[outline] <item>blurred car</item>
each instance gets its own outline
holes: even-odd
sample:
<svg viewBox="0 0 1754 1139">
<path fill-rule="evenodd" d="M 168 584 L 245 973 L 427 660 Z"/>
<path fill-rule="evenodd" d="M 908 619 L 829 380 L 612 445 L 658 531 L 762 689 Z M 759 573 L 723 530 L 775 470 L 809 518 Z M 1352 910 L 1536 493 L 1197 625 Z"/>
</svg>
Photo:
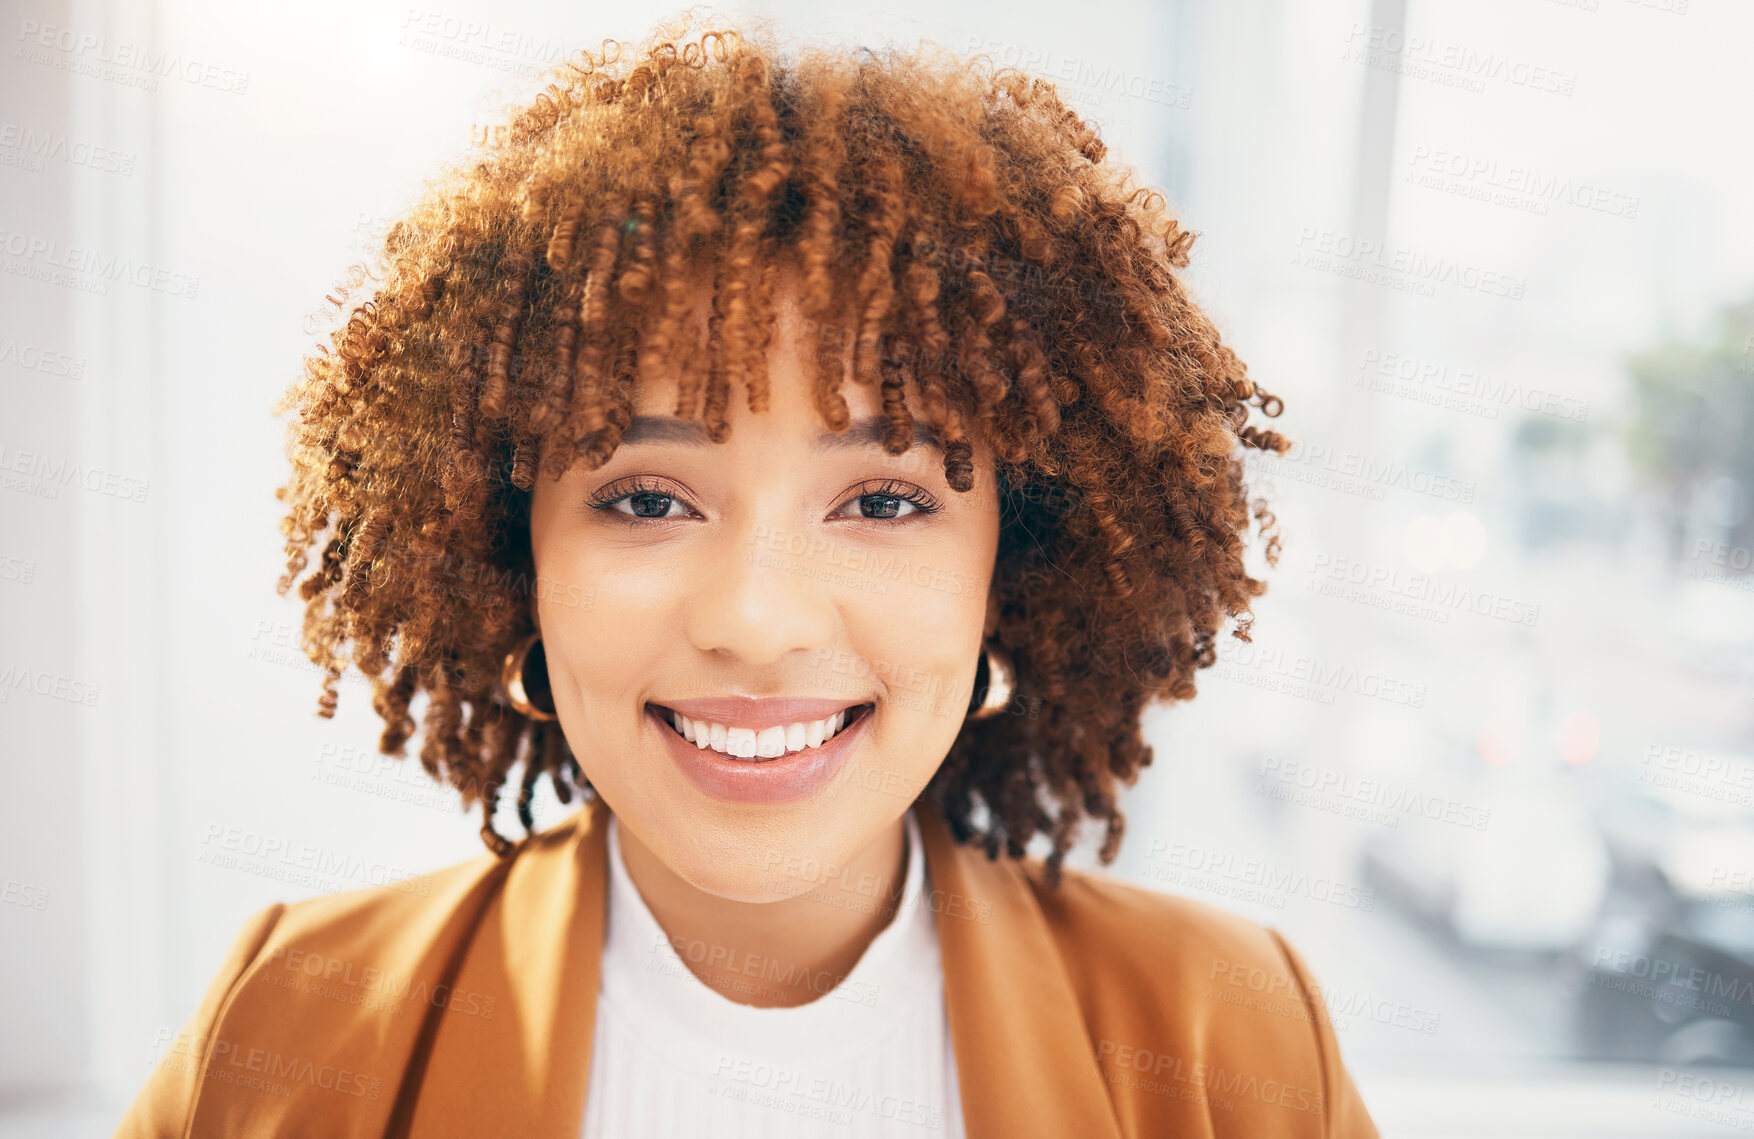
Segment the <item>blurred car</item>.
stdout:
<svg viewBox="0 0 1754 1139">
<path fill-rule="evenodd" d="M 1466 946 L 1506 951 L 1559 954 L 1571 951 L 1592 929 L 1609 885 L 1610 859 L 1601 833 L 1590 814 L 1557 786 L 1522 786 L 1477 794 L 1491 814 L 1484 829 L 1464 828 L 1413 818 L 1367 841 L 1361 854 L 1364 879 L 1395 904 L 1445 930 Z"/>
<path fill-rule="evenodd" d="M 1602 809 L 1602 824 L 1614 864 L 1611 886 L 1598 923 L 1578 949 L 1575 1028 L 1580 1051 L 1588 1057 L 1679 1063 L 1715 1063 L 1754 1066 L 1754 778 L 1754 755 L 1742 755 L 1716 767 L 1714 775 L 1648 780 L 1635 784 L 1637 792 Z"/>
</svg>

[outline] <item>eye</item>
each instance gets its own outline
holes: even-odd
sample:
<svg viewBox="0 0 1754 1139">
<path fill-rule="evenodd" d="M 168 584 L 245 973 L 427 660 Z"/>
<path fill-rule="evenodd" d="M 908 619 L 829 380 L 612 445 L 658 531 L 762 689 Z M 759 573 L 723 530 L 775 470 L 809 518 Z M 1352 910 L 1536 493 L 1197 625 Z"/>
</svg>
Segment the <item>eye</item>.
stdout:
<svg viewBox="0 0 1754 1139">
<path fill-rule="evenodd" d="M 630 504 L 632 514 L 637 517 L 646 518 L 661 518 L 669 516 L 672 507 L 681 501 L 673 497 L 655 492 L 641 492 L 633 492 L 622 500 Z"/>
<path fill-rule="evenodd" d="M 683 500 L 661 484 L 644 476 L 638 476 L 618 481 L 592 495 L 587 504 L 597 510 L 610 511 L 631 521 L 657 521 L 688 516 L 689 510 Z M 683 507 L 682 513 L 672 513 L 672 507 Z M 628 509 L 622 509 L 622 503 L 627 503 Z"/>
<path fill-rule="evenodd" d="M 587 502 L 592 509 L 610 512 L 631 523 L 675 520 L 697 514 L 672 489 L 647 476 L 636 476 L 615 482 L 593 494 Z M 921 488 L 892 479 L 861 482 L 853 496 L 845 501 L 835 517 L 845 517 L 846 508 L 855 507 L 859 513 L 851 521 L 901 521 L 914 516 L 930 516 L 943 508 L 936 498 Z"/>
<path fill-rule="evenodd" d="M 862 514 L 855 520 L 872 521 L 897 521 L 914 516 L 929 516 L 943 509 L 934 497 L 922 489 L 890 479 L 874 483 L 869 482 L 860 484 L 857 494 L 845 505 L 856 505 Z M 903 511 L 904 504 L 912 509 Z"/>
</svg>

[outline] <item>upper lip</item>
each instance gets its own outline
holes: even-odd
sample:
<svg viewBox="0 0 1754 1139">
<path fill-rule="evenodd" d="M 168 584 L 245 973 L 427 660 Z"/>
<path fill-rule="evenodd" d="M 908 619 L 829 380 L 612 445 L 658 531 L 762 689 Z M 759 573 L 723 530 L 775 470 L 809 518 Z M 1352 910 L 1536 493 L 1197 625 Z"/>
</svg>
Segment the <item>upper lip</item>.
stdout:
<svg viewBox="0 0 1754 1139">
<path fill-rule="evenodd" d="M 745 727 L 757 729 L 826 719 L 843 710 L 860 706 L 871 701 L 850 701 L 844 698 L 815 698 L 793 697 L 763 698 L 728 696 L 683 700 L 652 700 L 651 704 L 680 713 L 689 719 L 723 724 L 729 727 Z"/>
</svg>

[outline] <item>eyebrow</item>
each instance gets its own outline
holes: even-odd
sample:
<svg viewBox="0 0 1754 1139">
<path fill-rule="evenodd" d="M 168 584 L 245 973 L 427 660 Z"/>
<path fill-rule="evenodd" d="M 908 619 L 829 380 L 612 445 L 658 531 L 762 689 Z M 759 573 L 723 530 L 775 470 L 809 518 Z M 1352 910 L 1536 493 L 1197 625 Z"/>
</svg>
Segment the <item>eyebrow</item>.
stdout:
<svg viewBox="0 0 1754 1139">
<path fill-rule="evenodd" d="M 693 420 L 664 416 L 634 415 L 621 438 L 622 445 L 641 443 L 671 443 L 690 446 L 708 446 L 710 440 L 703 424 Z M 845 432 L 823 431 L 812 446 L 819 451 L 852 449 L 869 446 L 881 446 L 889 431 L 890 421 L 887 416 L 877 415 L 854 420 Z M 914 418 L 910 446 L 921 446 L 942 451 L 943 447 L 935 429 L 929 422 Z"/>
</svg>

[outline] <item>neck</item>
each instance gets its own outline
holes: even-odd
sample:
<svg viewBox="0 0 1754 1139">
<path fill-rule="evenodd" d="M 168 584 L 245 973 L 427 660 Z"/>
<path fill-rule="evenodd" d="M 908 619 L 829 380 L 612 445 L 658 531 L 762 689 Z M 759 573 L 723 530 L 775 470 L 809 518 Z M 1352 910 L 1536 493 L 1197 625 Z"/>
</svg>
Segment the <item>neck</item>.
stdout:
<svg viewBox="0 0 1754 1139">
<path fill-rule="evenodd" d="M 796 897 L 774 902 L 741 902 L 702 891 L 677 875 L 623 825 L 616 828 L 627 873 L 667 937 L 710 947 L 710 952 L 680 954 L 693 975 L 731 1001 L 761 1007 L 795 1007 L 825 996 L 856 964 L 872 940 L 893 920 L 907 870 L 905 817 L 876 836 L 833 880 Z M 719 962 L 746 962 L 755 957 L 781 966 L 764 972 L 758 984 L 739 970 L 724 968 Z"/>
</svg>

